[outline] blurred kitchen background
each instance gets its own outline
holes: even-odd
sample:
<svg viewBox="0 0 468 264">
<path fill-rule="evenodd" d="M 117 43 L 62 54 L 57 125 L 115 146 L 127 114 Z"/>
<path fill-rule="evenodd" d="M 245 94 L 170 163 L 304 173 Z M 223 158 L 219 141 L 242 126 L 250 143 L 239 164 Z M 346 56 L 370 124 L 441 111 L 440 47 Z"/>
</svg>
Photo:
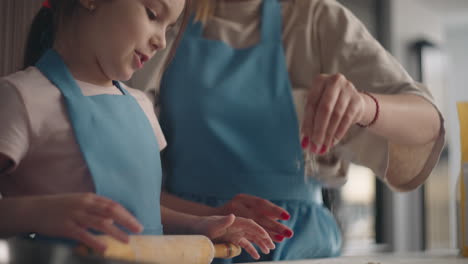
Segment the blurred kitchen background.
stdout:
<svg viewBox="0 0 468 264">
<path fill-rule="evenodd" d="M 353 166 L 349 172 L 349 181 L 341 190 L 330 191 L 323 195 L 331 201 L 332 211 L 339 220 L 345 239 L 344 255 L 358 255 L 385 252 L 433 251 L 448 252 L 455 252 L 456 238 L 455 184 L 459 170 L 460 158 L 458 124 L 455 103 L 460 100 L 468 100 L 468 8 L 468 0 L 339 0 L 346 6 L 366 25 L 371 33 L 396 57 L 415 79 L 420 80 L 428 85 L 446 118 L 447 144 L 437 168 L 424 186 L 410 193 L 393 193 L 373 175 L 371 171 L 363 167 Z M 41 4 L 41 0 L 0 0 L 0 77 L 20 69 L 22 62 L 22 52 L 29 23 Z"/>
</svg>

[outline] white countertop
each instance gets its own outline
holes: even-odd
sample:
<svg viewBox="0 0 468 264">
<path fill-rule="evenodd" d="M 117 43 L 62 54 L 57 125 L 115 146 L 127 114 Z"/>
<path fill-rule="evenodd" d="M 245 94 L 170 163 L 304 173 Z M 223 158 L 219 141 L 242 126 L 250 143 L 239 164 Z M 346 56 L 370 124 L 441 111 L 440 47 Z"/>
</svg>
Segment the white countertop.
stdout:
<svg viewBox="0 0 468 264">
<path fill-rule="evenodd" d="M 260 262 L 263 264 L 468 264 L 468 258 L 463 258 L 452 255 L 377 255 L 373 256 L 368 256 L 344 257 L 321 259 L 293 261 L 264 262 Z"/>
</svg>

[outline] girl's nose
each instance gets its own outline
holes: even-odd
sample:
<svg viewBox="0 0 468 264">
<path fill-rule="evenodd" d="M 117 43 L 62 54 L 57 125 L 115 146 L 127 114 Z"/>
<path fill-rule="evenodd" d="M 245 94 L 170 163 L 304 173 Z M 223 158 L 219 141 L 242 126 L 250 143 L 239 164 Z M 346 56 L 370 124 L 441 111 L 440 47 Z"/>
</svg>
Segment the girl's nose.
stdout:
<svg viewBox="0 0 468 264">
<path fill-rule="evenodd" d="M 158 51 L 166 48 L 166 39 L 165 34 L 164 34 L 156 33 L 151 40 L 150 45 L 153 52 L 157 52 Z"/>
</svg>

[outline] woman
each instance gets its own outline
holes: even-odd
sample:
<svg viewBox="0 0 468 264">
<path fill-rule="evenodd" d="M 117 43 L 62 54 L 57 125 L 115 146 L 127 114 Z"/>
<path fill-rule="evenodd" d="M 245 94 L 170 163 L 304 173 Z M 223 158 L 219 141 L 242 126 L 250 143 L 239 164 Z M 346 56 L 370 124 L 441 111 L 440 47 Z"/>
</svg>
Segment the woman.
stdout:
<svg viewBox="0 0 468 264">
<path fill-rule="evenodd" d="M 168 147 L 163 155 L 167 190 L 162 196 L 162 203 L 170 208 L 195 214 L 232 213 L 255 220 L 267 230 L 274 241 L 278 242 L 287 237 L 292 237 L 278 245 L 274 252 L 260 260 L 284 260 L 338 256 L 341 248 L 341 235 L 333 218 L 323 206 L 320 194 L 322 185 L 336 186 L 345 183 L 348 165 L 352 162 L 368 167 L 392 188 L 399 191 L 410 191 L 423 183 L 438 160 L 444 141 L 443 119 L 434 105 L 427 88 L 411 79 L 394 58 L 383 49 L 353 14 L 334 0 L 271 0 L 219 1 L 199 0 L 192 23 L 188 26 L 174 59 L 163 76 L 159 73 L 163 67 L 162 63 L 152 62 L 145 71 L 134 77 L 133 84 L 146 90 L 154 98 L 155 104 L 160 110 L 161 124 L 168 141 Z M 290 218 L 270 202 L 287 210 L 291 217 L 288 221 L 277 222 Z M 246 255 L 233 261 L 244 262 L 252 261 Z M 304 174 L 309 178 L 304 183 Z"/>
</svg>

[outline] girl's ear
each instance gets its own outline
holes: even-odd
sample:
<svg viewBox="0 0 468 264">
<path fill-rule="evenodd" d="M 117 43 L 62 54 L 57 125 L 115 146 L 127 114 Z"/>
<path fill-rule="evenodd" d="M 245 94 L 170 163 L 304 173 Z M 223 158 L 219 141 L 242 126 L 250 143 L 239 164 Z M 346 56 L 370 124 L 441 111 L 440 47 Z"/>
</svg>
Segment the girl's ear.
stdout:
<svg viewBox="0 0 468 264">
<path fill-rule="evenodd" d="M 94 10 L 96 7 L 96 1 L 94 0 L 79 0 L 80 3 L 82 7 L 89 10 L 90 11 L 94 11 Z"/>
</svg>

